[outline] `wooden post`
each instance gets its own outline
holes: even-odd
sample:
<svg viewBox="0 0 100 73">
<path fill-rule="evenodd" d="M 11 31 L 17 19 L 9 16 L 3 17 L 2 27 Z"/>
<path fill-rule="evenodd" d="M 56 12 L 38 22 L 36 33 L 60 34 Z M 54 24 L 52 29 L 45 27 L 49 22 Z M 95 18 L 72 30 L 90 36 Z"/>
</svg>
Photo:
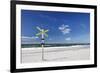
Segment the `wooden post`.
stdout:
<svg viewBox="0 0 100 73">
<path fill-rule="evenodd" d="M 44 62 L 44 45 L 42 43 L 42 59 Z"/>
<path fill-rule="evenodd" d="M 41 37 L 41 41 L 42 53 L 42 59 L 44 62 L 44 34 L 42 34 Z"/>
</svg>

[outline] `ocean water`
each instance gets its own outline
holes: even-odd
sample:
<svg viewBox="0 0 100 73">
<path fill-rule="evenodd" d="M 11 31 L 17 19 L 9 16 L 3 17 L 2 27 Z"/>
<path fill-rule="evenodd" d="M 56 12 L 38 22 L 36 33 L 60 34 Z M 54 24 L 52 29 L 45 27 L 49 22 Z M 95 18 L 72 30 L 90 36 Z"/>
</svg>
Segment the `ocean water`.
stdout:
<svg viewBox="0 0 100 73">
<path fill-rule="evenodd" d="M 78 43 L 76 44 L 44 44 L 44 47 L 66 47 L 70 46 L 74 47 L 77 46 L 81 46 L 79 47 L 83 46 L 87 48 L 88 47 L 90 47 L 90 44 L 88 43 L 84 43 L 80 44 Z M 28 48 L 37 47 L 41 47 L 41 44 L 21 44 L 21 48 Z"/>
</svg>

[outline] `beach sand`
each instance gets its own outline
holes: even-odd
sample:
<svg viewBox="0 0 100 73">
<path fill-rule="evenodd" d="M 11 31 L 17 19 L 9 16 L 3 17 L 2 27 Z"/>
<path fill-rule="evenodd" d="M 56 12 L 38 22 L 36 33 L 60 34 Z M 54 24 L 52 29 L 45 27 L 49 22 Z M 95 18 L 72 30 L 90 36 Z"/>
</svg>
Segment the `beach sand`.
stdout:
<svg viewBox="0 0 100 73">
<path fill-rule="evenodd" d="M 44 50 L 44 58 L 45 60 L 44 61 L 52 61 L 50 62 L 59 61 L 68 61 L 83 60 L 89 60 L 90 58 L 90 48 L 82 45 L 81 47 L 81 45 L 77 45 L 77 46 L 61 47 L 45 47 Z M 42 62 L 43 60 L 42 59 L 42 49 L 40 48 L 22 48 L 22 58 L 21 56 L 22 60 L 22 63 L 27 63 L 38 62 Z"/>
</svg>

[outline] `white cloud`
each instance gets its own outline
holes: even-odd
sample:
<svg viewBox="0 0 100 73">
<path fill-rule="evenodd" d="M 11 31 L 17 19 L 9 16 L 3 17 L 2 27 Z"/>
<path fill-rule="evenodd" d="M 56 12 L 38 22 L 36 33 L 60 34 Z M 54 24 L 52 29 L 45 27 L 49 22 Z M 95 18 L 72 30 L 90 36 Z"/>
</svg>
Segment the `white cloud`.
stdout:
<svg viewBox="0 0 100 73">
<path fill-rule="evenodd" d="M 58 29 L 64 34 L 66 34 L 70 33 L 71 29 L 70 30 L 69 25 L 66 25 L 62 24 Z"/>
<path fill-rule="evenodd" d="M 35 36 L 31 37 L 25 36 L 20 37 L 23 39 L 37 39 L 39 37 Z"/>
<path fill-rule="evenodd" d="M 61 30 L 65 29 L 65 28 L 69 27 L 69 25 L 65 25 L 63 24 L 58 28 Z"/>
<path fill-rule="evenodd" d="M 65 29 L 61 31 L 63 32 L 61 33 L 65 34 L 70 33 L 70 29 L 68 28 Z"/>
<path fill-rule="evenodd" d="M 70 41 L 72 39 L 69 37 L 64 39 L 67 41 Z"/>
</svg>

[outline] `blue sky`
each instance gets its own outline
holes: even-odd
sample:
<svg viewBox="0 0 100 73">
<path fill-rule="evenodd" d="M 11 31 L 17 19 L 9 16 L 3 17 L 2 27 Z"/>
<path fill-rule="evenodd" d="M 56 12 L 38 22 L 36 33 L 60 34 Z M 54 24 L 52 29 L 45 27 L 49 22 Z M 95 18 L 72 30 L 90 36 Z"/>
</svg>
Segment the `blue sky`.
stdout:
<svg viewBox="0 0 100 73">
<path fill-rule="evenodd" d="M 27 10 L 21 10 L 21 37 L 22 43 L 38 43 L 40 42 L 40 38 L 35 35 L 40 31 L 36 28 L 37 26 L 44 29 L 48 29 L 49 31 L 47 32 L 48 36 L 48 37 L 45 38 L 45 42 L 48 43 L 89 43 L 90 41 L 90 14 L 88 13 L 84 13 L 68 12 L 63 12 L 47 11 L 43 11 Z"/>
</svg>

